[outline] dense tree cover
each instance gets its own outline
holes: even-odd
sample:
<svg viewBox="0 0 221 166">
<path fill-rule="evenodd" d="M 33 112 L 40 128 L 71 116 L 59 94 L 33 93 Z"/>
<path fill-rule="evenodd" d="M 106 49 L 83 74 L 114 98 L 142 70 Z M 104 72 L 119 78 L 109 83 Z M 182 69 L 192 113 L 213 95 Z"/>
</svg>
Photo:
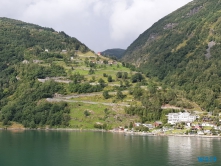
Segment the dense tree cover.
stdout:
<svg viewBox="0 0 221 166">
<path fill-rule="evenodd" d="M 73 73 L 75 74 L 71 75 L 71 79 L 74 80 L 70 83 L 69 84 L 69 91 L 72 93 L 86 93 L 99 92 L 103 90 L 103 89 L 106 85 L 105 86 L 105 82 L 101 77 L 98 81 L 98 85 L 92 85 L 88 82 L 84 82 L 84 76 L 78 73 Z M 95 79 L 95 77 L 91 78 L 93 79 L 92 81 L 96 80 Z"/>
<path fill-rule="evenodd" d="M 74 83 L 69 83 L 69 91 L 72 93 L 86 93 L 99 92 L 103 90 L 103 85 L 90 85 L 90 84 L 86 82 L 87 83 L 76 83 L 78 84 Z"/>
<path fill-rule="evenodd" d="M 41 66 L 34 64 L 29 64 L 25 65 L 21 65 L 19 69 L 19 76 L 23 79 L 27 79 L 31 80 L 39 78 L 53 77 L 60 76 L 66 76 L 66 73 L 63 67 L 56 65 L 53 64 L 49 67 Z"/>
<path fill-rule="evenodd" d="M 116 75 L 117 80 L 119 78 L 121 78 L 125 80 L 126 79 L 128 79 L 128 73 L 126 72 L 117 72 Z"/>
<path fill-rule="evenodd" d="M 53 126 L 57 125 L 58 126 L 67 126 L 70 119 L 68 114 L 69 112 L 68 105 L 64 103 L 53 103 L 53 104 L 46 102 L 37 102 L 43 98 L 52 97 L 56 91 L 57 92 L 63 94 L 65 93 L 65 89 L 59 84 L 53 81 L 49 81 L 43 84 L 39 82 L 35 81 L 31 81 L 28 83 L 24 81 L 19 84 L 18 88 L 11 98 L 9 99 L 4 98 L 7 104 L 3 106 L 3 103 L 0 104 L 2 105 L 1 112 L 1 119 L 5 125 L 10 123 L 10 121 L 15 121 L 21 123 L 26 127 L 34 128 L 40 125 L 41 126 L 48 125 Z M 4 101 L 3 99 L 0 101 Z"/>
<path fill-rule="evenodd" d="M 132 74 L 131 81 L 132 83 L 141 82 L 144 78 L 141 73 L 137 73 L 133 75 Z"/>
<path fill-rule="evenodd" d="M 45 28 L 32 24 L 25 23 L 20 21 L 6 18 L 0 18 L 0 71 L 1 69 L 0 76 L 0 120 L 6 125 L 13 121 L 21 123 L 26 127 L 34 128 L 47 125 L 54 126 L 68 126 L 70 118 L 68 105 L 65 103 L 49 103 L 43 99 L 51 97 L 56 93 L 65 94 L 67 90 L 60 84 L 53 81 L 46 81 L 45 83 L 41 83 L 36 79 L 41 78 L 66 76 L 65 69 L 52 61 L 56 60 L 67 59 L 76 50 L 83 52 L 90 50 L 85 45 L 81 43 L 76 39 L 70 37 L 63 32 L 57 32 L 49 28 Z M 77 82 L 83 78 L 75 74 L 71 79 L 76 82 Z M 41 62 L 46 62 L 50 65 L 41 65 Z"/>
<path fill-rule="evenodd" d="M 73 80 L 73 83 L 77 84 L 78 83 L 79 83 L 84 80 L 84 76 L 79 73 L 74 73 L 74 74 L 70 76 L 71 80 Z"/>
<path fill-rule="evenodd" d="M 150 121 L 161 120 L 166 123 L 167 122 L 166 117 L 165 115 L 169 113 L 169 112 L 173 112 L 176 110 L 163 110 L 161 107 L 164 105 L 168 104 L 176 106 L 182 108 L 192 108 L 192 106 L 190 103 L 182 101 L 182 98 L 179 98 L 177 94 L 172 89 L 168 89 L 164 87 L 158 87 L 154 84 L 149 82 L 149 83 L 146 90 L 143 89 L 139 86 L 138 85 L 133 88 L 130 93 L 131 93 L 136 100 L 140 101 L 142 105 L 132 105 L 124 110 L 128 114 L 132 115 L 136 115 L 140 116 L 142 122 Z"/>
<path fill-rule="evenodd" d="M 100 53 L 104 56 L 106 56 L 112 58 L 121 59 L 125 51 L 124 49 L 108 49 Z"/>
<path fill-rule="evenodd" d="M 70 111 L 67 105 L 67 103 L 54 103 L 44 102 L 37 105 L 33 104 L 35 103 L 30 103 L 23 105 L 22 106 L 20 102 L 15 102 L 6 106 L 2 109 L 2 113 L 1 120 L 3 120 L 3 124 L 5 125 L 10 124 L 10 121 L 15 121 L 20 123 L 24 125 L 24 127 L 35 128 L 38 126 L 42 126 L 42 127 L 46 125 L 53 126 L 67 126 L 69 125 L 70 115 L 69 116 Z"/>
<path fill-rule="evenodd" d="M 219 67 L 221 64 L 220 54 L 221 30 L 221 21 L 220 17 L 221 3 L 219 0 L 196 0 L 192 2 L 165 17 L 156 23 L 141 35 L 131 45 L 126 51 L 124 61 L 135 63 L 148 77 L 156 77 L 164 83 L 175 89 L 180 89 L 185 91 L 184 96 L 200 105 L 204 109 L 208 111 L 212 111 L 215 109 L 221 109 L 221 102 L 220 98 L 221 86 L 221 73 Z M 211 41 L 215 42 L 215 46 L 210 47 L 210 51 L 208 51 L 208 45 Z"/>
</svg>

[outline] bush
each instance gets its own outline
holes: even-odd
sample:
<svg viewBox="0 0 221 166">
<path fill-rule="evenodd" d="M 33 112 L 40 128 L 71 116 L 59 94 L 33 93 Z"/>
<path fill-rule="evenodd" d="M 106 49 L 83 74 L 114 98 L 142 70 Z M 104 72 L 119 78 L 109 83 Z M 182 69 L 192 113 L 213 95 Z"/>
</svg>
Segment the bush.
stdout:
<svg viewBox="0 0 221 166">
<path fill-rule="evenodd" d="M 108 76 L 108 82 L 112 82 L 113 81 L 112 76 Z"/>
<path fill-rule="evenodd" d="M 90 116 L 91 113 L 87 110 L 86 111 L 85 109 L 84 114 L 86 117 Z"/>
<path fill-rule="evenodd" d="M 133 75 L 132 75 L 131 79 L 132 83 L 140 82 L 144 79 L 141 73 L 137 73 Z"/>
<path fill-rule="evenodd" d="M 110 98 L 110 96 L 108 92 L 109 91 L 104 91 L 103 93 L 103 97 L 106 99 Z"/>
<path fill-rule="evenodd" d="M 117 92 L 116 98 L 119 99 L 123 99 L 125 97 L 121 91 L 119 89 Z"/>
<path fill-rule="evenodd" d="M 99 123 L 98 122 L 94 124 L 94 128 L 103 129 L 107 129 L 107 125 L 108 124 L 104 123 L 105 124 Z"/>
</svg>

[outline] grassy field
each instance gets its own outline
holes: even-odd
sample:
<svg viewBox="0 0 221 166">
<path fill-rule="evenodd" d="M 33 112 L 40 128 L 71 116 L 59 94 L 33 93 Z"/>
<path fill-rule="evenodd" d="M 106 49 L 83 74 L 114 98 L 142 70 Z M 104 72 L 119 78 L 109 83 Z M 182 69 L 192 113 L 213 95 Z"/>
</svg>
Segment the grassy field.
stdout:
<svg viewBox="0 0 221 166">
<path fill-rule="evenodd" d="M 121 63 L 116 61 L 112 64 L 108 64 L 100 63 L 100 61 L 112 62 L 114 61 L 105 57 L 99 56 L 91 52 L 85 54 L 79 53 L 77 57 L 73 57 L 72 59 L 66 55 L 67 59 L 62 61 L 58 59 L 52 62 L 57 65 L 62 66 L 65 70 L 67 74 L 67 80 L 76 73 L 84 76 L 84 80 L 81 82 L 88 82 L 93 83 L 96 85 L 101 77 L 105 82 L 106 86 L 102 91 L 108 91 L 110 96 L 108 99 L 105 99 L 101 91 L 98 95 L 82 95 L 69 100 L 73 100 L 69 103 L 71 110 L 70 114 L 71 118 L 70 124 L 70 128 L 89 129 L 93 129 L 96 123 L 101 124 L 107 124 L 109 129 L 121 126 L 128 126 L 132 122 L 137 122 L 141 119 L 137 116 L 130 116 L 125 114 L 124 107 L 129 105 L 136 106 L 142 106 L 141 101 L 135 100 L 133 96 L 129 93 L 131 87 L 135 87 L 136 83 L 131 83 L 131 76 L 137 72 L 133 72 L 128 68 L 124 67 Z M 123 91 L 124 99 L 117 99 L 116 94 L 117 90 L 121 84 L 121 90 L 125 89 L 127 90 Z M 123 73 L 127 72 L 128 78 L 125 80 L 116 76 L 119 71 Z M 191 103 L 187 99 L 181 97 L 180 95 L 180 100 L 186 103 Z M 67 90 L 67 96 L 70 92 L 68 84 L 64 85 Z M 193 110 L 199 110 L 196 104 L 191 104 L 194 106 Z M 112 76 L 112 82 L 108 82 L 108 76 Z M 144 84 L 141 88 L 147 90 L 148 86 Z M 154 83 L 155 85 L 160 87 L 155 81 L 151 79 L 150 82 Z M 90 69 L 93 69 L 94 73 L 89 74 Z M 149 79 L 144 76 L 144 77 L 148 83 Z M 130 85 L 130 87 L 125 82 L 128 81 Z M 90 105 L 88 102 L 96 102 Z M 180 130 L 176 131 L 176 130 L 172 132 L 181 132 Z M 50 65 L 45 63 L 44 65 Z M 126 85 L 128 87 L 122 87 Z M 111 103 L 114 103 L 111 107 Z"/>
<path fill-rule="evenodd" d="M 77 103 L 71 103 L 71 111 L 70 115 L 71 115 L 70 127 L 73 128 L 92 129 L 94 128 L 94 124 L 96 123 L 100 123 L 102 124 L 106 123 L 108 126 L 108 128 L 112 128 L 122 126 L 129 125 L 130 121 L 134 122 L 140 119 L 136 116 L 134 116 L 129 118 L 127 117 L 129 116 L 125 115 L 123 107 L 119 107 L 115 106 L 113 107 L 102 105 L 103 104 L 97 105 L 87 104 L 79 102 Z M 86 117 L 85 113 L 86 109 L 88 111 L 90 115 Z M 107 110 L 105 114 L 105 109 L 109 110 L 108 111 Z"/>
<path fill-rule="evenodd" d="M 116 91 L 114 86 L 120 86 L 120 81 L 121 79 L 117 79 L 116 76 L 117 72 L 128 72 L 128 80 L 130 79 L 132 72 L 127 68 L 122 66 L 122 65 L 119 61 L 112 65 L 108 64 L 96 64 L 96 68 L 93 68 L 95 74 L 89 74 L 90 67 L 86 65 L 85 60 L 94 61 L 98 60 L 98 56 L 91 52 L 85 54 L 79 53 L 77 57 L 72 58 L 72 60 L 66 61 L 67 62 L 58 60 L 52 62 L 64 68 L 68 75 L 67 80 L 72 74 L 77 73 L 83 75 L 86 81 L 97 83 L 100 78 L 102 78 L 108 86 L 103 89 L 110 91 L 110 98 L 105 100 L 102 94 L 94 96 L 82 96 L 77 98 L 71 99 L 79 102 L 73 103 L 69 103 L 71 110 L 71 114 L 70 128 L 89 129 L 93 129 L 95 123 L 106 124 L 108 125 L 108 128 L 112 128 L 122 126 L 129 125 L 130 121 L 135 122 L 139 120 L 139 117 L 135 116 L 131 117 L 125 114 L 124 107 L 119 105 L 109 106 L 101 104 L 91 104 L 83 103 L 80 101 L 86 101 L 104 103 L 128 104 L 132 101 L 133 97 L 126 92 L 122 93 L 126 96 L 121 100 L 116 99 Z M 108 77 L 104 77 L 104 73 L 109 76 L 111 76 L 113 80 L 112 82 L 108 82 Z M 105 57 L 99 56 L 99 60 L 104 60 L 109 61 L 109 59 Z M 88 116 L 85 115 L 85 111 L 88 111 L 90 115 Z M 42 65 L 48 65 L 47 63 Z"/>
</svg>

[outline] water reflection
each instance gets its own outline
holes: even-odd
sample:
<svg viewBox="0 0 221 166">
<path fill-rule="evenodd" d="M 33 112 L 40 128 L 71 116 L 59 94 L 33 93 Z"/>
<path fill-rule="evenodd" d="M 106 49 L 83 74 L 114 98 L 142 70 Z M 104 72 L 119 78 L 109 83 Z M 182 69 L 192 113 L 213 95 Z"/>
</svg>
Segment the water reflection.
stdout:
<svg viewBox="0 0 221 166">
<path fill-rule="evenodd" d="M 173 165 L 177 165 L 175 164 L 179 163 L 179 165 L 199 165 L 203 163 L 199 163 L 197 157 L 202 156 L 216 156 L 217 153 L 215 152 L 214 151 L 215 147 L 214 146 L 214 142 L 216 142 L 220 140 L 219 138 L 211 138 L 191 137 L 177 137 L 173 136 L 175 137 L 170 137 L 168 140 L 168 152 L 169 156 L 168 160 L 169 164 Z M 206 163 L 209 165 L 213 165 L 215 163 Z M 220 153 L 220 152 L 218 153 L 219 155 Z"/>
<path fill-rule="evenodd" d="M 197 165 L 203 165 L 197 161 L 197 156 L 216 156 L 218 165 L 221 155 L 220 149 L 221 143 L 220 139 L 203 138 L 193 137 L 172 137 L 150 136 L 143 136 L 118 134 L 97 132 L 80 132 L 74 131 L 70 132 L 64 131 L 25 131 L 20 133 L 18 132 L 0 131 L 0 165 L 14 166 L 15 165 L 30 166 L 28 165 L 37 166 L 58 166 L 62 165 L 67 166 L 80 166 L 84 165 L 97 166 L 101 165 L 110 166 L 114 165 L 131 166 L 137 165 L 141 166 L 145 165 L 154 166 L 168 166 Z M 215 165 L 210 163 L 206 165 Z"/>
</svg>

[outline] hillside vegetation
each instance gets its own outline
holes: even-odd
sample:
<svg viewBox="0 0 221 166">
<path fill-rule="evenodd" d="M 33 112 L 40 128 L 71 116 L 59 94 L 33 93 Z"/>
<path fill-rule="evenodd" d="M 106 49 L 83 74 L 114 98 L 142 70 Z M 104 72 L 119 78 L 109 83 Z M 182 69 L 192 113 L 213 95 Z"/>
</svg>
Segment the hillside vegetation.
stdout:
<svg viewBox="0 0 221 166">
<path fill-rule="evenodd" d="M 184 90 L 182 96 L 192 101 L 194 101 L 200 105 L 202 109 L 213 112 L 216 114 L 221 110 L 221 101 L 220 97 L 221 87 L 221 71 L 219 67 L 221 64 L 221 58 L 220 54 L 221 50 L 220 44 L 221 44 L 221 0 L 195 0 L 160 20 L 138 37 L 127 49 L 123 58 L 124 62 L 129 62 L 139 67 L 142 72 L 149 77 L 156 77 L 165 84 L 173 88 Z"/>
<path fill-rule="evenodd" d="M 128 63 L 121 63 L 115 60 L 96 54 L 76 39 L 68 36 L 63 32 L 57 32 L 52 29 L 5 18 L 0 18 L 0 35 L 1 39 L 0 44 L 0 66 L 1 70 L 0 77 L 0 126 L 3 127 L 23 126 L 27 128 L 38 128 L 59 127 L 96 129 L 110 129 L 118 127 L 128 128 L 132 128 L 134 122 L 153 122 L 157 120 L 162 120 L 165 125 L 167 123 L 166 114 L 177 111 L 169 108 L 185 109 L 191 111 L 197 110 L 201 111 L 196 104 L 185 98 L 183 91 L 175 90 L 162 84 L 155 79 L 151 79 L 136 70 L 135 66 Z M 140 130 L 148 130 L 143 128 Z"/>
<path fill-rule="evenodd" d="M 110 57 L 118 59 L 121 59 L 123 57 L 125 50 L 123 49 L 117 48 L 115 49 L 108 49 L 100 53 L 104 56 L 109 57 Z"/>
<path fill-rule="evenodd" d="M 37 78 L 53 77 L 60 76 L 66 76 L 67 74 L 64 68 L 53 62 L 57 60 L 66 58 L 66 54 L 61 53 L 68 51 L 71 55 L 75 53 L 75 49 L 84 52 L 90 51 L 87 47 L 76 39 L 70 37 L 63 32 L 57 32 L 49 28 L 44 28 L 36 25 L 25 23 L 21 21 L 5 18 L 0 18 L 0 67 L 1 71 L 0 76 L 0 99 L 1 118 L 0 118 L 4 125 L 9 125 L 13 121 L 21 123 L 26 127 L 34 128 L 37 126 L 43 126 L 47 125 L 52 126 L 68 126 L 70 118 L 70 109 L 67 103 L 48 103 L 41 99 L 51 97 L 56 93 L 60 93 L 62 94 L 66 93 L 64 87 L 55 81 L 51 81 L 44 84 L 40 83 Z M 47 65 L 42 65 L 41 62 L 47 62 Z"/>
<path fill-rule="evenodd" d="M 1 70 L 0 77 L 0 126 L 8 127 L 13 126 L 17 126 L 18 123 L 27 128 L 67 127 L 76 128 L 93 128 L 106 129 L 121 125 L 129 124 L 129 118 L 136 122 L 139 117 L 133 116 L 127 116 L 123 108 L 129 103 L 122 103 L 130 98 L 130 96 L 126 97 L 127 92 L 123 92 L 125 86 L 130 86 L 131 77 L 134 73 L 129 68 L 133 66 L 122 64 L 116 61 L 95 54 L 75 38 L 70 37 L 63 32 L 57 32 L 50 28 L 46 28 L 16 20 L 5 18 L 0 18 L 0 66 Z"/>
</svg>

